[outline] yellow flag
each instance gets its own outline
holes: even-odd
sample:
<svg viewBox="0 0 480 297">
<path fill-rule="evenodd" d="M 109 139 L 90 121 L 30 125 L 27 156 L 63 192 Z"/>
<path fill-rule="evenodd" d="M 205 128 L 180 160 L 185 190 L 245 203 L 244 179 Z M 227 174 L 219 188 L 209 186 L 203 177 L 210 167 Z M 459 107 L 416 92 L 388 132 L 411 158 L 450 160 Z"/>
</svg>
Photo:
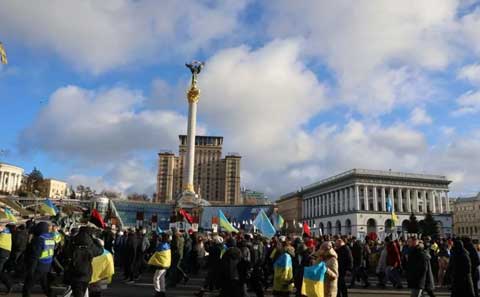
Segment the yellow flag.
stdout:
<svg viewBox="0 0 480 297">
<path fill-rule="evenodd" d="M 9 63 L 8 62 L 6 52 L 2 43 L 0 41 L 0 63 L 5 64 Z"/>
</svg>

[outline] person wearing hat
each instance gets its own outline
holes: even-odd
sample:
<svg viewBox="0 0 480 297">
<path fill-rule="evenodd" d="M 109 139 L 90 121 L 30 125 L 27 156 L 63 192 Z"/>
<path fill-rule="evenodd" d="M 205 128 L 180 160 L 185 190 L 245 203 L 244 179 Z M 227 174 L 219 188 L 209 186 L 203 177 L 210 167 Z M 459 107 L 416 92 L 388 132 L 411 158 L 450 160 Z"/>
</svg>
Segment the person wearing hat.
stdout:
<svg viewBox="0 0 480 297">
<path fill-rule="evenodd" d="M 321 260 L 325 262 L 327 269 L 325 276 L 324 287 L 324 297 L 336 297 L 338 289 L 338 274 L 339 276 L 338 267 L 338 262 L 337 258 L 338 258 L 337 254 L 334 249 L 332 243 L 329 241 L 325 241 L 321 245 L 319 250 L 315 253 L 316 261 L 318 264 Z"/>
<path fill-rule="evenodd" d="M 3 282 L 7 289 L 6 293 L 8 294 L 11 292 L 12 288 L 11 282 L 8 276 L 7 272 L 5 272 L 4 267 L 8 260 L 11 252 L 12 242 L 12 238 L 10 230 L 6 225 L 9 222 L 1 221 L 0 224 L 0 280 Z"/>
<path fill-rule="evenodd" d="M 33 237 L 28 246 L 25 254 L 26 274 L 22 295 L 24 297 L 31 297 L 31 290 L 34 286 L 37 280 L 39 280 L 43 291 L 48 297 L 54 296 L 53 295 L 48 278 L 48 274 L 51 269 L 54 253 L 55 243 L 49 231 L 49 224 L 46 222 L 39 222 L 33 229 Z"/>
</svg>

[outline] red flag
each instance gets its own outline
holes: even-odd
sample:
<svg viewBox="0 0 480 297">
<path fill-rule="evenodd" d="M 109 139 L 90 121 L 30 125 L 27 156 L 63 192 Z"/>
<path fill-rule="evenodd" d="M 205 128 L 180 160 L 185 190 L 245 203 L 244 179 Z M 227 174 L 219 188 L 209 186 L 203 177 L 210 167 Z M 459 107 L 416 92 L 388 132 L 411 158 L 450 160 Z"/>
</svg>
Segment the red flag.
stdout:
<svg viewBox="0 0 480 297">
<path fill-rule="evenodd" d="M 186 211 L 184 209 L 180 209 L 179 212 L 191 225 L 193 222 L 193 217 Z"/>
<path fill-rule="evenodd" d="M 91 222 L 97 226 L 103 229 L 105 229 L 106 225 L 100 213 L 95 209 L 94 208 L 91 214 L 90 222 Z"/>
<path fill-rule="evenodd" d="M 303 225 L 303 230 L 304 234 L 308 235 L 307 236 L 311 237 L 311 233 L 310 228 L 306 222 L 304 222 Z"/>
</svg>

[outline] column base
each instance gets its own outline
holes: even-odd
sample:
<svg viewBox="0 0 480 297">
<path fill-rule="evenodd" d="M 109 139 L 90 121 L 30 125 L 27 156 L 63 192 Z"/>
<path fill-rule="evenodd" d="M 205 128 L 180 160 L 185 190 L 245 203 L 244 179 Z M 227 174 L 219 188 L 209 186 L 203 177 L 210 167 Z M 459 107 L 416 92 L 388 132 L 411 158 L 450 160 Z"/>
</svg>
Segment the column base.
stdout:
<svg viewBox="0 0 480 297">
<path fill-rule="evenodd" d="M 209 206 L 210 204 L 209 202 L 199 197 L 199 195 L 192 191 L 186 190 L 184 190 L 177 198 L 175 202 L 176 207 L 185 208 L 189 208 L 201 206 Z"/>
</svg>

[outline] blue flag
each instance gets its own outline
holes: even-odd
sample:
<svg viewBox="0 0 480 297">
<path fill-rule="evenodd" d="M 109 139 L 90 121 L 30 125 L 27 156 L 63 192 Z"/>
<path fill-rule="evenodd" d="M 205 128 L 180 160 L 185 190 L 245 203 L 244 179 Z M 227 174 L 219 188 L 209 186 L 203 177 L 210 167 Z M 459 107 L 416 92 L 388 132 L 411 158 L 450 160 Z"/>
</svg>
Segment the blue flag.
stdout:
<svg viewBox="0 0 480 297">
<path fill-rule="evenodd" d="M 387 197 L 386 206 L 387 213 L 388 212 L 392 212 L 392 201 L 390 197 Z"/>
<path fill-rule="evenodd" d="M 158 233 L 159 235 L 164 233 L 164 231 L 159 227 L 161 226 L 157 226 L 156 231 L 157 235 Z"/>
<path fill-rule="evenodd" d="M 265 236 L 269 238 L 271 238 L 276 235 L 276 230 L 265 213 L 263 209 L 258 213 L 258 214 L 253 223 L 253 224 L 257 230 Z"/>
</svg>

